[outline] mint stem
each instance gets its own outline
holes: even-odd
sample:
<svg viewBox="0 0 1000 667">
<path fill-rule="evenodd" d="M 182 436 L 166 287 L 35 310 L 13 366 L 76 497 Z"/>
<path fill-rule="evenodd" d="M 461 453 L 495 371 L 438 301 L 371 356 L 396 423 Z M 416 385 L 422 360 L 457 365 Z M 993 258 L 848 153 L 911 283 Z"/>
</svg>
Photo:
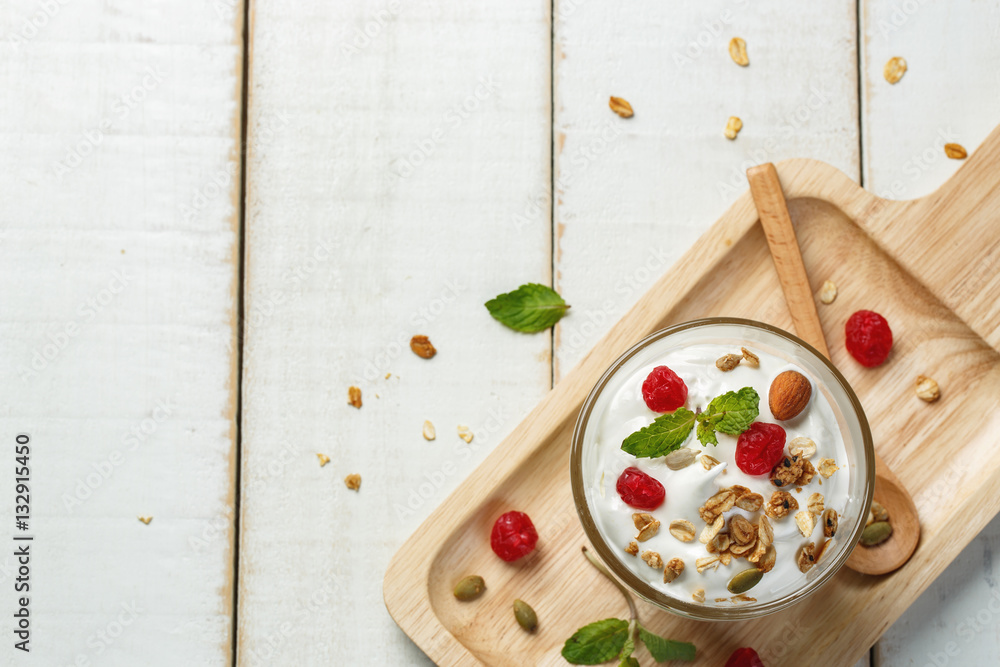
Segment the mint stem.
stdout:
<svg viewBox="0 0 1000 667">
<path fill-rule="evenodd" d="M 638 618 L 637 610 L 631 595 L 627 589 L 611 574 L 602 562 L 601 562 L 584 546 L 582 549 L 583 554 L 592 565 L 619 589 L 627 601 L 630 611 L 631 616 L 630 621 L 630 634 L 634 632 L 634 628 L 637 624 Z"/>
</svg>

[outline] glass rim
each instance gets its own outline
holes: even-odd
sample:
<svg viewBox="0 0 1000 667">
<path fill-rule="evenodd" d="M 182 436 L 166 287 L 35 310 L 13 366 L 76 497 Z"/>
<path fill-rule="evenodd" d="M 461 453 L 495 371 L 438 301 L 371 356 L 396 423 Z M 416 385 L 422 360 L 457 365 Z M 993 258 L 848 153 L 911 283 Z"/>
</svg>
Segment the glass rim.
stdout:
<svg viewBox="0 0 1000 667">
<path fill-rule="evenodd" d="M 624 566 L 614 554 L 600 532 L 588 506 L 583 480 L 583 437 L 591 414 L 603 390 L 615 373 L 637 353 L 652 343 L 682 331 L 709 325 L 730 325 L 751 327 L 786 340 L 804 349 L 831 372 L 847 397 L 861 430 L 864 455 L 865 506 L 870 508 L 874 489 L 874 446 L 869 424 L 858 397 L 846 379 L 833 363 L 812 346 L 791 333 L 769 324 L 744 318 L 724 317 L 707 317 L 676 324 L 647 335 L 619 356 L 603 374 L 585 399 L 577 418 L 572 437 L 570 460 L 570 474 L 573 499 L 586 536 L 605 564 L 628 588 L 644 600 L 673 613 L 699 620 L 736 620 L 756 618 L 783 610 L 818 590 L 836 574 L 850 557 L 853 549 L 847 548 L 817 578 L 791 594 L 770 602 L 748 606 L 714 607 L 675 598 L 656 589 Z M 857 545 L 864 528 L 863 516 L 867 513 L 862 512 L 846 545 Z"/>
</svg>

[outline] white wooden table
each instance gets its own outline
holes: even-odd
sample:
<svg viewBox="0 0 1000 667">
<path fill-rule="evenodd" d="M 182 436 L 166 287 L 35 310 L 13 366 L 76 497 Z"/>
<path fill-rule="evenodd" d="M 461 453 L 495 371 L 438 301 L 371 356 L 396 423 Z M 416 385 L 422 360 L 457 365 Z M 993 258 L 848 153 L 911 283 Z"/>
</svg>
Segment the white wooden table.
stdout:
<svg viewBox="0 0 1000 667">
<path fill-rule="evenodd" d="M 973 149 L 1000 120 L 1000 0 L 685 1 L 519 0 L 480 3 L 403 0 L 283 2 L 20 0 L 0 10 L 3 94 L 0 101 L 0 247 L 2 359 L 3 527 L 13 536 L 14 436 L 31 434 L 31 655 L 13 650 L 15 558 L 0 555 L 0 665 L 214 665 L 429 664 L 385 613 L 381 574 L 402 541 L 641 294 L 744 189 L 748 165 L 798 156 L 825 159 L 882 196 L 907 199 L 930 192 L 958 167 L 940 148 L 949 140 Z M 997 519 L 877 644 L 871 666 L 993 664 L 1000 646 Z M 553 285 L 574 307 L 552 335 L 517 335 L 489 319 L 482 302 L 529 280 Z M 406 349 L 415 334 L 428 334 L 440 352 L 428 363 Z M 897 54 L 911 67 L 895 87 L 882 78 L 883 64 Z M 750 67 L 736 67 L 726 51 L 732 35 L 747 39 Z M 630 100 L 636 117 L 623 121 L 607 109 L 610 94 Z M 721 135 L 729 115 L 742 117 L 745 129 L 733 143 Z M 349 384 L 364 390 L 361 410 L 346 405 Z M 359 493 L 346 489 L 342 479 L 355 471 L 364 477 Z M 456 425 L 468 424 L 476 434 L 470 446 L 457 438 Z M 420 437 L 424 419 L 438 426 L 435 442 Z M 249 151 L 241 157 L 244 110 Z"/>
</svg>

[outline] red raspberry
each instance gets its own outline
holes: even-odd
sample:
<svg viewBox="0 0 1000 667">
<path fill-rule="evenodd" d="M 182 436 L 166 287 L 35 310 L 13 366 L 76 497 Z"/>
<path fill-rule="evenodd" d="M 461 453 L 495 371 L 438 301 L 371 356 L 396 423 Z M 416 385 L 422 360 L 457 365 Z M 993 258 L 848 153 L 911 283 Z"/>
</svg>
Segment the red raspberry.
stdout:
<svg viewBox="0 0 1000 667">
<path fill-rule="evenodd" d="M 885 318 L 874 311 L 862 310 L 854 313 L 848 320 L 845 327 L 847 350 L 858 362 L 867 367 L 874 367 L 883 363 L 889 355 L 893 341 L 892 332 Z"/>
<path fill-rule="evenodd" d="M 737 649 L 730 657 L 725 664 L 725 667 L 765 667 L 756 651 L 751 648 L 746 647 Z"/>
<path fill-rule="evenodd" d="M 491 535 L 491 546 L 496 555 L 506 562 L 512 562 L 521 558 L 533 551 L 538 540 L 538 535 L 536 530 L 527 514 L 517 511 L 510 511 L 500 516 L 494 524 Z"/>
<path fill-rule="evenodd" d="M 753 422 L 749 428 L 738 437 L 736 452 L 736 463 L 740 470 L 747 474 L 754 475 L 769 474 L 773 468 L 782 458 L 786 437 L 785 431 L 780 425 L 760 422 Z"/>
<path fill-rule="evenodd" d="M 665 489 L 661 483 L 649 475 L 634 467 L 629 467 L 624 470 L 617 481 L 616 489 L 623 501 L 632 508 L 646 510 L 654 510 L 664 502 L 665 496 Z"/>
<path fill-rule="evenodd" d="M 648 375 L 642 386 L 643 397 L 646 404 L 652 411 L 663 413 L 673 411 L 682 406 L 687 401 L 688 390 L 683 380 L 667 366 L 657 366 Z"/>
</svg>

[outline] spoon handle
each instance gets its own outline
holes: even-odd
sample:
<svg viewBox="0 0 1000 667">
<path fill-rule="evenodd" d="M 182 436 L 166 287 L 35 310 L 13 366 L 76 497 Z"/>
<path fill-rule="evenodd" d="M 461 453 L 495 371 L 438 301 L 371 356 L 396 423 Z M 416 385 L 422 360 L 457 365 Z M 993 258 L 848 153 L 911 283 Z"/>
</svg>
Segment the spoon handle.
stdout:
<svg viewBox="0 0 1000 667">
<path fill-rule="evenodd" d="M 795 328 L 799 337 L 814 347 L 828 359 L 830 355 L 820 323 L 811 288 L 787 206 L 774 165 L 768 163 L 752 168 L 747 172 L 751 190 Z"/>
</svg>

